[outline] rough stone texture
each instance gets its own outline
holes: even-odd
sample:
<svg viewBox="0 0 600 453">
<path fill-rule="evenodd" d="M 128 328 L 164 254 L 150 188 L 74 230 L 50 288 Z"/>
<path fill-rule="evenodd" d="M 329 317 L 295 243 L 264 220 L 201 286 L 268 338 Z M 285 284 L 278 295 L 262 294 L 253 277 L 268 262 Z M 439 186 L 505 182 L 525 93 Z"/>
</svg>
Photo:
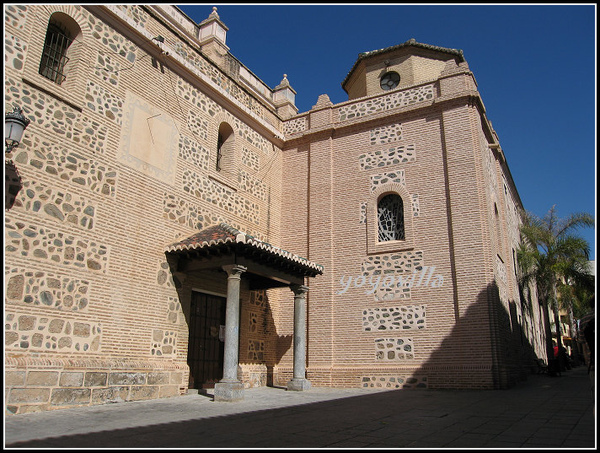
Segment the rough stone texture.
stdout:
<svg viewBox="0 0 600 453">
<path fill-rule="evenodd" d="M 41 371 L 31 371 L 27 374 L 26 385 L 31 386 L 56 386 L 58 382 L 59 373 L 50 371 L 51 372 Z"/>
<path fill-rule="evenodd" d="M 291 391 L 305 391 L 310 390 L 311 386 L 311 382 L 305 379 L 297 379 L 293 378 L 295 379 L 290 380 L 287 385 L 287 389 Z"/>
<path fill-rule="evenodd" d="M 46 388 L 37 388 L 33 387 L 29 388 L 20 388 L 16 387 L 11 389 L 10 393 L 7 399 L 7 404 L 21 404 L 28 403 L 26 404 L 47 402 L 50 395 L 50 389 Z"/>
<path fill-rule="evenodd" d="M 101 387 L 107 385 L 108 373 L 104 372 L 86 372 L 85 375 L 84 387 Z"/>
<path fill-rule="evenodd" d="M 422 388 L 427 388 L 427 377 L 410 377 L 399 375 L 397 376 L 378 376 L 376 377 L 366 376 L 362 378 L 362 386 L 366 388 L 376 388 L 399 389 Z"/>
<path fill-rule="evenodd" d="M 446 54 L 412 55 L 408 47 L 385 56 L 402 76 L 403 86 L 385 93 L 378 90 L 379 56 L 351 76 L 356 79 L 347 101 L 335 106 L 324 94 L 311 111 L 289 117 L 273 103 L 273 91 L 226 52 L 214 63 L 203 56 L 213 49 L 180 38 L 197 34 L 197 26 L 172 7 L 137 5 L 7 5 L 5 9 L 5 107 L 20 105 L 31 122 L 20 145 L 8 157 L 5 226 L 5 391 L 8 413 L 23 413 L 91 404 L 173 396 L 186 392 L 191 379 L 187 361 L 192 291 L 224 296 L 228 292 L 225 274 L 213 271 L 200 275 L 178 271 L 176 259 L 164 256 L 166 246 L 222 221 L 255 237 L 323 265 L 326 273 L 308 281 L 307 376 L 312 385 L 401 388 L 431 387 L 484 388 L 505 387 L 517 380 L 521 367 L 518 357 L 544 353 L 536 300 L 531 314 L 521 311 L 512 255 L 517 248 L 520 201 L 494 132 L 480 108 L 476 83 L 466 63 Z M 258 290 L 246 276 L 240 286 L 239 385 L 224 389 L 228 400 L 236 399 L 243 387 L 286 384 L 293 378 L 293 296 L 289 288 Z M 38 73 L 48 21 L 54 12 L 70 18 L 77 37 L 69 49 L 65 83 L 58 85 Z M 385 193 L 402 194 L 407 240 L 377 243 L 374 207 Z M 221 171 L 216 170 L 217 137 L 224 124 L 233 131 Z M 441 277 L 440 285 L 397 283 L 426 267 Z M 149 45 L 159 35 L 165 38 L 160 60 L 139 46 L 140 36 L 147 36 Z M 512 333 L 519 322 L 527 351 Z M 155 19 L 163 13 L 176 16 L 173 21 Z M 374 291 L 364 294 L 379 277 L 381 285 Z M 341 284 L 352 282 L 342 294 Z"/>
<path fill-rule="evenodd" d="M 429 100 L 433 100 L 434 96 L 434 92 L 433 85 L 426 85 L 421 87 L 409 89 L 401 91 L 396 91 L 389 95 L 377 98 L 371 100 L 354 103 L 339 108 L 337 112 L 340 121 L 348 120 L 394 109 L 410 105 Z"/>
<path fill-rule="evenodd" d="M 214 391 L 214 401 L 219 402 L 233 402 L 242 400 L 244 397 L 244 384 L 240 382 L 219 382 L 215 384 Z"/>
<path fill-rule="evenodd" d="M 5 347 L 14 350 L 77 352 L 93 352 L 98 351 L 101 340 L 101 326 L 85 322 L 80 322 L 68 317 L 57 314 L 51 317 L 40 315 L 28 315 L 17 312 L 7 313 L 5 317 Z"/>
<path fill-rule="evenodd" d="M 60 377 L 60 381 L 59 383 L 61 387 L 83 387 L 84 372 L 63 372 Z"/>
<path fill-rule="evenodd" d="M 414 145 L 402 145 L 395 147 L 383 150 L 377 151 L 359 156 L 359 161 L 361 170 L 367 170 L 395 165 L 402 163 L 410 162 L 416 160 L 415 149 Z"/>
<path fill-rule="evenodd" d="M 426 305 L 420 305 L 414 306 L 406 305 L 408 306 L 386 307 L 380 307 L 365 309 L 363 312 L 363 327 L 365 331 L 400 330 L 420 330 L 426 328 Z"/>
<path fill-rule="evenodd" d="M 51 404 L 57 406 L 64 406 L 85 405 L 89 404 L 91 393 L 91 389 L 75 389 L 59 388 L 53 390 L 51 397 Z"/>
<path fill-rule="evenodd" d="M 93 404 L 101 404 L 109 402 L 123 402 L 128 400 L 129 391 L 129 387 L 121 386 L 122 387 L 117 386 L 115 387 L 102 388 L 96 389 L 92 389 L 91 402 Z"/>
</svg>

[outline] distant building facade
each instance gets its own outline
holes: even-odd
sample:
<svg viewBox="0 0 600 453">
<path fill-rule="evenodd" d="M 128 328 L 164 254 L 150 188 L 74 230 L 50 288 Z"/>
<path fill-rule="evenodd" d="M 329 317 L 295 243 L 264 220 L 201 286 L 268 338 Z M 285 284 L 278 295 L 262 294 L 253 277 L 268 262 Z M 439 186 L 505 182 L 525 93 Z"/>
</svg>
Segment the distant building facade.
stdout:
<svg viewBox="0 0 600 453">
<path fill-rule="evenodd" d="M 501 148 L 462 52 L 411 41 L 385 49 L 361 54 L 343 82 L 349 101 L 335 105 L 323 94 L 309 112 L 297 113 L 294 91 L 286 77 L 272 90 L 230 53 L 226 43 L 227 27 L 215 10 L 200 25 L 169 5 L 6 5 L 5 10 L 5 110 L 19 106 L 31 121 L 20 146 L 7 156 L 5 203 L 5 387 L 7 413 L 19 413 L 110 402 L 177 396 L 193 389 L 214 388 L 215 399 L 234 401 L 249 387 L 275 385 L 301 391 L 314 386 L 393 388 L 506 388 L 527 374 L 536 357 L 546 358 L 537 300 L 520 298 L 515 260 L 522 205 Z"/>
</svg>

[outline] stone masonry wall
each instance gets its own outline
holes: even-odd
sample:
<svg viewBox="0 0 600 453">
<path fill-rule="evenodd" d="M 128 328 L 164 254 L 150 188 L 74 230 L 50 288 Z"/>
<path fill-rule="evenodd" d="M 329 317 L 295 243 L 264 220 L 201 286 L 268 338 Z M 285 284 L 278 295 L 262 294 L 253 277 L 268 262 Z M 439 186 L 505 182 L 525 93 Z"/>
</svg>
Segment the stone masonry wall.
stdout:
<svg viewBox="0 0 600 453">
<path fill-rule="evenodd" d="M 486 134 L 474 91 L 463 97 L 464 87 L 475 88 L 465 64 L 442 78 L 333 106 L 324 95 L 313 109 L 281 123 L 274 108 L 239 85 L 233 64 L 226 74 L 161 20 L 151 5 L 6 5 L 5 10 L 5 110 L 18 104 L 31 122 L 19 147 L 8 157 L 5 223 L 5 411 L 12 414 L 111 402 L 174 396 L 187 392 L 189 381 L 187 354 L 192 290 L 223 294 L 225 279 L 179 274 L 164 252 L 166 246 L 220 221 L 323 265 L 326 273 L 308 281 L 307 377 L 314 385 L 377 388 L 498 388 L 514 380 L 514 338 L 510 338 L 510 317 L 503 317 L 517 296 L 511 253 L 518 239 L 518 196 Z M 240 328 L 240 369 L 244 386 L 284 385 L 292 374 L 293 298 L 289 289 L 256 291 L 244 286 Z M 48 22 L 53 12 L 69 16 L 77 26 L 64 84 L 60 86 L 37 73 Z M 378 197 L 390 192 L 401 194 L 404 204 L 406 240 L 379 243 L 375 234 Z M 224 123 L 232 132 L 222 170 L 216 169 L 217 134 Z M 271 140 L 285 133 L 283 150 Z M 164 36 L 163 52 L 153 37 Z"/>
<path fill-rule="evenodd" d="M 169 69 L 169 63 L 149 53 L 150 43 L 143 46 L 91 13 L 102 6 L 86 8 L 74 5 L 8 5 L 5 9 L 6 111 L 18 104 L 31 122 L 20 145 L 9 157 L 16 171 L 10 182 L 11 201 L 5 214 L 5 356 L 7 413 L 19 413 L 109 402 L 175 396 L 187 391 L 189 370 L 187 366 L 189 297 L 181 293 L 184 287 L 165 259 L 164 247 L 215 223 L 225 222 L 263 240 L 277 244 L 281 169 L 277 148 L 246 122 L 248 113 L 278 129 L 279 121 L 269 108 L 238 87 L 233 79 L 211 65 L 154 16 L 150 8 L 138 5 L 108 6 L 104 13 L 121 17 L 141 36 L 162 36 L 188 64 L 244 108 L 235 113 L 220 106 L 197 85 L 186 82 Z M 81 32 L 73 46 L 67 79 L 62 87 L 38 74 L 39 60 L 49 18 L 56 11 L 73 18 Z M 235 132 L 232 175 L 215 170 L 217 132 L 221 123 L 227 122 Z M 248 338 L 246 356 L 263 368 L 270 355 L 264 355 L 266 336 Z M 255 310 L 250 319 L 259 322 Z"/>
<path fill-rule="evenodd" d="M 122 363 L 102 364 L 94 360 L 31 360 L 25 365 L 23 359 L 7 359 L 5 375 L 5 385 L 9 390 L 6 408 L 7 413 L 24 413 L 91 405 L 175 396 L 180 394 L 182 389 L 181 383 L 187 371 L 174 364 L 167 368 L 163 365 L 154 370 L 150 363 Z"/>
</svg>

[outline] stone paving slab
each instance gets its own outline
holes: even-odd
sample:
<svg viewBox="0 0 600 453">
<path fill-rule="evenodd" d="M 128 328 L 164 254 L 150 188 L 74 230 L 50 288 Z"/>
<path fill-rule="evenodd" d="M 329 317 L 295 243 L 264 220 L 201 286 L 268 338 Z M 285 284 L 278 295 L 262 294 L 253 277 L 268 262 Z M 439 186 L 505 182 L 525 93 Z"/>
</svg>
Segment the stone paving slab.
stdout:
<svg viewBox="0 0 600 453">
<path fill-rule="evenodd" d="M 140 401 L 18 415 L 5 415 L 5 447 L 10 449 L 25 448 L 264 448 L 486 448 L 596 448 L 595 400 L 586 367 L 579 367 L 562 373 L 561 378 L 533 374 L 525 381 L 508 390 L 393 390 L 313 388 L 305 392 L 294 392 L 279 388 L 246 389 L 244 401 L 234 403 L 214 402 L 210 396 L 191 395 L 148 401 Z"/>
</svg>

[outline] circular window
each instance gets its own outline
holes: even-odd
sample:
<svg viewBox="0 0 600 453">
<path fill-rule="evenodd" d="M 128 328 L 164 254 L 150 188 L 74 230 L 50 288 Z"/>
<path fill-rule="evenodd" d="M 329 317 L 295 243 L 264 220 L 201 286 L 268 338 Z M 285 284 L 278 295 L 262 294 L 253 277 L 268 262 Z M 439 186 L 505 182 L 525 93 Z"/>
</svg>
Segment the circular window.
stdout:
<svg viewBox="0 0 600 453">
<path fill-rule="evenodd" d="M 380 85 L 383 90 L 390 90 L 395 88 L 399 85 L 400 77 L 398 73 L 391 71 L 386 73 L 381 77 L 380 81 Z"/>
</svg>

